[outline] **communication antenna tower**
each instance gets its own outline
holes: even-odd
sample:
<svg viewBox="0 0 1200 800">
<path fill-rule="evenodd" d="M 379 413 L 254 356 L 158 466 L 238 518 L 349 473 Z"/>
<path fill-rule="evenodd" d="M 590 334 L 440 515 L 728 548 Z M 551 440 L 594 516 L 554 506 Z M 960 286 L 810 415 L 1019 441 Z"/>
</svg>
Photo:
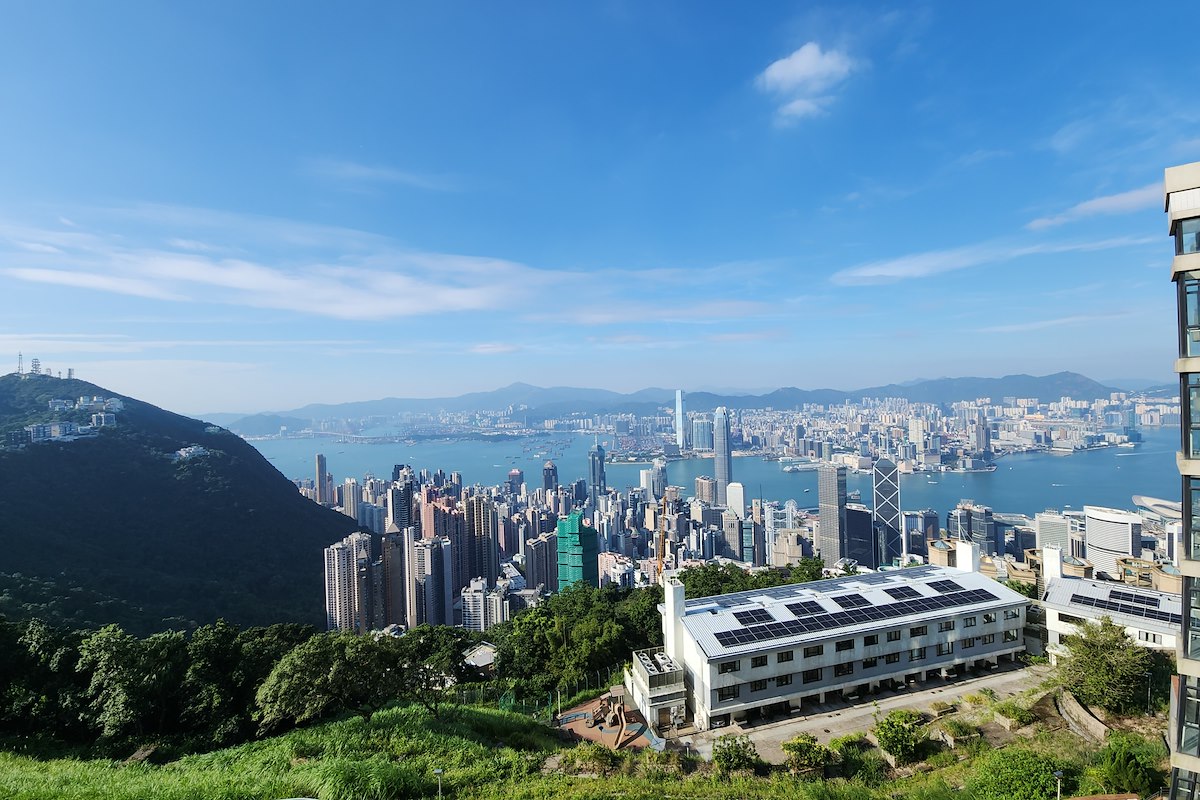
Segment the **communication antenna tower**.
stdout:
<svg viewBox="0 0 1200 800">
<path fill-rule="evenodd" d="M 41 366 L 40 359 L 35 357 L 31 361 L 30 373 L 34 375 L 40 374 Z"/>
<path fill-rule="evenodd" d="M 23 353 L 19 351 L 18 356 L 18 375 L 23 375 Z"/>
</svg>

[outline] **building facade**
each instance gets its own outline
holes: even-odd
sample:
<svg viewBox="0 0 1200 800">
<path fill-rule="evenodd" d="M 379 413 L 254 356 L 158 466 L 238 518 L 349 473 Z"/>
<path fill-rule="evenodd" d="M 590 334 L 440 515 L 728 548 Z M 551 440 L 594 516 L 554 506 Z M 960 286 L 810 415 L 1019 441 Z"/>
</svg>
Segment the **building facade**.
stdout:
<svg viewBox="0 0 1200 800">
<path fill-rule="evenodd" d="M 594 587 L 599 587 L 599 552 L 598 535 L 595 529 L 583 521 L 581 512 L 577 511 L 557 522 L 557 568 L 558 590 L 561 591 L 575 583 L 582 582 Z"/>
<path fill-rule="evenodd" d="M 818 495 L 819 515 L 818 546 L 819 554 L 826 567 L 832 567 L 846 555 L 846 505 L 847 501 L 846 480 L 846 470 L 844 466 L 822 463 L 818 469 Z"/>
<path fill-rule="evenodd" d="M 714 410 L 713 429 L 714 471 L 716 486 L 716 504 L 724 506 L 727 501 L 727 488 L 732 479 L 731 429 L 728 409 L 724 407 L 719 407 Z"/>
</svg>

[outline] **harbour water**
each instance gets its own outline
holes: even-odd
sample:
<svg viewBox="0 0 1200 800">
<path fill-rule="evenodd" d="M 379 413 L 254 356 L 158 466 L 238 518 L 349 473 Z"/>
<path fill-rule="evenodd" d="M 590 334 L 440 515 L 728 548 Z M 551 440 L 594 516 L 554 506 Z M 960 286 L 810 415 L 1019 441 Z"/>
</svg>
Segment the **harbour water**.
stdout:
<svg viewBox="0 0 1200 800">
<path fill-rule="evenodd" d="M 1179 479 L 1174 460 L 1180 436 L 1175 428 L 1143 429 L 1144 441 L 1135 448 L 1109 447 L 1062 456 L 1043 453 L 1016 454 L 1000 458 L 995 472 L 919 474 L 901 476 L 901 506 L 907 510 L 933 508 L 943 513 L 964 498 L 991 506 L 995 511 L 1033 514 L 1046 509 L 1095 505 L 1132 509 L 1133 494 L 1179 500 Z M 512 467 L 523 469 L 528 485 L 540 486 L 544 461 L 552 457 L 565 484 L 586 475 L 587 453 L 594 440 L 586 435 L 557 434 L 497 442 L 465 440 L 436 440 L 405 444 L 358 444 L 319 438 L 258 440 L 251 443 L 288 478 L 312 478 L 315 453 L 325 453 L 329 471 L 339 482 L 347 477 L 390 476 L 393 464 L 409 464 L 415 469 L 459 471 L 467 484 L 501 484 Z M 782 502 L 792 498 L 803 508 L 817 505 L 817 472 L 784 473 L 777 463 L 756 457 L 734 458 L 733 479 L 746 485 L 746 496 Z M 706 457 L 668 463 L 668 482 L 685 487 L 685 496 L 692 493 L 695 477 L 713 474 L 713 461 Z M 648 464 L 609 463 L 606 470 L 609 487 L 621 489 L 639 485 L 639 471 Z M 871 505 L 871 475 L 850 473 L 847 489 L 861 491 L 861 503 Z"/>
</svg>

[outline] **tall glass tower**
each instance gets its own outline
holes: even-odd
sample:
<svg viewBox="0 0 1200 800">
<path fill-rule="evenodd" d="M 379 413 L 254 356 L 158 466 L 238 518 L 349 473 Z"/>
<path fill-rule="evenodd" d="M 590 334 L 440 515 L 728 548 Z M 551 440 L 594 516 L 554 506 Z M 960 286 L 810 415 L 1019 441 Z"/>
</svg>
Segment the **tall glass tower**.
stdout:
<svg viewBox="0 0 1200 800">
<path fill-rule="evenodd" d="M 605 452 L 598 440 L 588 454 L 589 464 L 588 495 L 590 507 L 596 509 L 598 502 L 598 498 L 607 493 L 605 470 Z"/>
<path fill-rule="evenodd" d="M 1172 280 L 1176 283 L 1178 311 L 1178 358 L 1174 364 L 1180 380 L 1182 448 L 1177 457 L 1182 487 L 1183 542 L 1179 552 L 1179 568 L 1183 575 L 1183 634 L 1177 654 L 1178 672 L 1171 704 L 1173 734 L 1170 738 L 1172 772 L 1171 797 L 1175 800 L 1191 800 L 1200 796 L 1200 162 L 1166 169 L 1164 182 L 1165 208 L 1169 218 L 1169 233 L 1174 239 L 1175 253 L 1172 265 Z"/>
<path fill-rule="evenodd" d="M 818 541 L 820 556 L 826 567 L 832 567 L 846 555 L 847 510 L 846 467 L 823 462 L 818 469 L 819 530 Z"/>
<path fill-rule="evenodd" d="M 902 532 L 900 496 L 900 475 L 896 463 L 887 458 L 881 457 L 876 462 L 873 472 L 873 515 L 875 528 L 879 537 L 879 564 L 890 565 L 896 559 L 907 555 L 906 542 Z"/>
<path fill-rule="evenodd" d="M 717 505 L 725 506 L 727 502 L 727 488 L 732 478 L 732 462 L 730 444 L 730 431 L 729 410 L 724 407 L 717 407 L 714 412 L 713 429 L 715 460 L 714 468 L 716 484 L 716 497 Z"/>
</svg>

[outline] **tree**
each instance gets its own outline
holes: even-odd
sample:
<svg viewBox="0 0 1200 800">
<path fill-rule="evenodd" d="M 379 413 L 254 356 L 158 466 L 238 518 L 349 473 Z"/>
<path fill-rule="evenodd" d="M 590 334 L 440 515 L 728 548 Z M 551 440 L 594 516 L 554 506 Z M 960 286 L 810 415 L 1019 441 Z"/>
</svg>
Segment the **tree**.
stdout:
<svg viewBox="0 0 1200 800">
<path fill-rule="evenodd" d="M 755 768 L 760 760 L 755 746 L 748 736 L 727 734 L 720 736 L 714 741 L 712 753 L 712 762 L 721 774 L 729 774 L 735 771 Z"/>
<path fill-rule="evenodd" d="M 1158 767 L 1158 763 L 1164 760 L 1167 754 L 1161 744 L 1149 742 L 1133 734 L 1114 733 L 1107 742 L 1105 747 L 1097 756 L 1096 767 L 1088 772 L 1088 779 L 1097 784 L 1097 789 L 1109 793 L 1135 793 L 1141 796 L 1148 796 L 1157 788 L 1164 784 L 1166 777 Z"/>
<path fill-rule="evenodd" d="M 1063 765 L 1048 755 L 1015 748 L 1006 748 L 989 753 L 979 761 L 967 784 L 969 794 L 976 800 L 1050 800 L 1056 797 L 1058 783 L 1053 773 L 1063 769 Z M 1064 776 L 1064 797 L 1070 789 L 1070 776 Z"/>
<path fill-rule="evenodd" d="M 1097 623 L 1085 623 L 1077 626 L 1077 632 L 1066 637 L 1064 643 L 1069 655 L 1059 661 L 1058 673 L 1063 686 L 1070 691 L 1084 704 L 1098 706 L 1114 712 L 1127 712 L 1142 708 L 1152 660 L 1147 650 L 1139 646 L 1125 633 L 1124 629 L 1105 616 Z"/>
<path fill-rule="evenodd" d="M 1037 589 L 1036 585 L 1021 581 L 1013 580 L 1009 580 L 1000 582 L 1006 587 L 1026 597 L 1034 600 L 1038 599 L 1037 594 Z"/>
<path fill-rule="evenodd" d="M 809 734 L 800 734 L 795 737 L 783 743 L 781 747 L 786 757 L 786 765 L 794 772 L 804 772 L 812 770 L 822 769 L 831 761 L 833 754 L 830 749 L 820 744 L 815 737 Z"/>
<path fill-rule="evenodd" d="M 86 696 L 104 736 L 111 737 L 128 734 L 139 735 L 151 732 L 163 732 L 170 720 L 178 719 L 179 691 L 186 665 L 186 645 L 180 632 L 157 633 L 141 641 L 127 634 L 118 625 L 109 625 L 85 638 L 80 646 L 77 670 L 90 675 Z"/>
<path fill-rule="evenodd" d="M 819 557 L 804 557 L 795 565 L 791 567 L 791 583 L 801 583 L 819 580 L 823 579 L 824 562 Z"/>
<path fill-rule="evenodd" d="M 464 631 L 454 627 L 420 625 L 396 640 L 399 663 L 398 670 L 402 678 L 400 689 L 404 697 L 422 704 L 436 719 L 440 714 L 440 708 L 450 688 L 468 677 L 468 672 L 462 656 L 470 640 Z"/>
<path fill-rule="evenodd" d="M 881 719 L 877 718 L 873 731 L 881 749 L 890 754 L 901 764 L 908 763 L 914 760 L 922 743 L 926 740 L 927 736 L 922 724 L 921 716 L 915 711 L 904 709 L 897 709 Z"/>
</svg>

